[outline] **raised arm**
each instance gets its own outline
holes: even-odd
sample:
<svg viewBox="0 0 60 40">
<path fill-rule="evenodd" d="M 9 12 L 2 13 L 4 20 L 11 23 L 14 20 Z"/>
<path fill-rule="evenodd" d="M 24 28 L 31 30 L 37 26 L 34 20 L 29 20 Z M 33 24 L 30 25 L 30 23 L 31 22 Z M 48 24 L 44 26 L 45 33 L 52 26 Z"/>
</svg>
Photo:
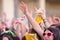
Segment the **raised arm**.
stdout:
<svg viewBox="0 0 60 40">
<path fill-rule="evenodd" d="M 38 23 L 37 25 L 37 23 L 32 17 L 29 13 L 28 9 L 25 3 L 23 2 L 20 3 L 20 8 L 26 16 L 34 29 L 42 38 L 42 36 L 43 31 L 40 27 Z"/>
</svg>

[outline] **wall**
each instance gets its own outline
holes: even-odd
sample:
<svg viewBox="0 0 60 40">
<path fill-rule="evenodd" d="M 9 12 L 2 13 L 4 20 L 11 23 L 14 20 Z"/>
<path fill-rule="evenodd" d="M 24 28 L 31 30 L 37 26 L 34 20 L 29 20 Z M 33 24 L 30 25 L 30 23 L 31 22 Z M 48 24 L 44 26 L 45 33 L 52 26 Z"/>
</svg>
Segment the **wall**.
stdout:
<svg viewBox="0 0 60 40">
<path fill-rule="evenodd" d="M 46 5 L 47 15 L 55 15 L 59 17 L 60 17 L 60 3 L 54 2 L 46 2 Z"/>
<path fill-rule="evenodd" d="M 29 1 L 24 1 L 27 5 L 30 11 L 31 9 L 34 13 L 34 10 L 35 12 L 34 7 L 38 7 L 36 8 L 40 7 L 37 5 L 39 5 L 37 1 L 31 1 L 33 0 Z M 18 17 L 22 15 L 24 15 L 18 7 L 18 15 L 17 13 Z M 20 0 L 19 4 L 21 2 Z"/>
<path fill-rule="evenodd" d="M 2 0 L 0 0 L 0 16 L 1 18 L 2 8 Z"/>
<path fill-rule="evenodd" d="M 51 15 L 55 15 L 59 17 L 60 17 L 60 1 L 59 3 L 57 2 L 50 2 L 46 1 L 46 8 L 47 16 Z M 29 9 L 33 10 L 34 12 L 34 6 L 40 7 L 39 6 L 39 5 L 38 1 L 27 1 L 29 2 L 24 1 L 28 4 Z M 20 11 L 20 13 L 21 13 L 21 12 Z"/>
</svg>

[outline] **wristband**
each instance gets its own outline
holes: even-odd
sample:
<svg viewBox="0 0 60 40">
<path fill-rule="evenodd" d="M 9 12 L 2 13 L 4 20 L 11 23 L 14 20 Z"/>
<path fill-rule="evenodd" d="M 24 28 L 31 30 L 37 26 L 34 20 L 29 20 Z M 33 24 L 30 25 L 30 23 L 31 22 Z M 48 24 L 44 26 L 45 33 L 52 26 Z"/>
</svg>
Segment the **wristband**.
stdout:
<svg viewBox="0 0 60 40">
<path fill-rule="evenodd" d="M 44 19 L 43 20 L 44 23 L 48 22 L 48 20 Z"/>
</svg>

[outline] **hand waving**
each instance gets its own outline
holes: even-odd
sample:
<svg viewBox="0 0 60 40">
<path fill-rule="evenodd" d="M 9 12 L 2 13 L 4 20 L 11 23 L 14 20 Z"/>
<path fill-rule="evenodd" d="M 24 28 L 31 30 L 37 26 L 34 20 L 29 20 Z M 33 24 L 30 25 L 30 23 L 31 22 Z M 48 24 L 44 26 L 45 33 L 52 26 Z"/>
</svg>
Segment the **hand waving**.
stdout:
<svg viewBox="0 0 60 40">
<path fill-rule="evenodd" d="M 19 8 L 23 11 L 21 12 L 25 13 L 29 10 L 26 9 L 28 9 L 26 4 L 23 2 L 21 2 Z"/>
</svg>

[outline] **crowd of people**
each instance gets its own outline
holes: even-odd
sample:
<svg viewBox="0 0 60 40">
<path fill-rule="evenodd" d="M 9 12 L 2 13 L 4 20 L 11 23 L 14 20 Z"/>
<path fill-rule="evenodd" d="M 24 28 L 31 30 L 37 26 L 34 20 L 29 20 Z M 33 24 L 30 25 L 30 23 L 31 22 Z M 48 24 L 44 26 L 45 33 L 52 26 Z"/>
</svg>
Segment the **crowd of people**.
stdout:
<svg viewBox="0 0 60 40">
<path fill-rule="evenodd" d="M 40 17 L 40 22 L 38 18 L 38 20 L 35 20 L 32 16 L 33 13 L 32 10 L 29 10 L 27 5 L 23 2 L 21 2 L 19 6 L 19 7 L 24 14 L 26 16 L 24 16 L 17 18 L 12 18 L 12 20 L 11 20 L 9 24 L 9 21 L 6 19 L 6 15 L 7 14 L 3 13 L 3 18 L 4 19 L 0 18 L 0 40 L 60 40 L 60 18 L 55 16 L 48 16 L 47 18 L 46 14 L 46 11 L 45 10 L 41 8 L 37 9 L 36 7 L 35 11 L 36 9 L 35 14 L 36 14 L 38 15 L 35 15 Z M 22 20 L 25 20 L 26 17 L 28 20 L 28 25 Z"/>
</svg>

